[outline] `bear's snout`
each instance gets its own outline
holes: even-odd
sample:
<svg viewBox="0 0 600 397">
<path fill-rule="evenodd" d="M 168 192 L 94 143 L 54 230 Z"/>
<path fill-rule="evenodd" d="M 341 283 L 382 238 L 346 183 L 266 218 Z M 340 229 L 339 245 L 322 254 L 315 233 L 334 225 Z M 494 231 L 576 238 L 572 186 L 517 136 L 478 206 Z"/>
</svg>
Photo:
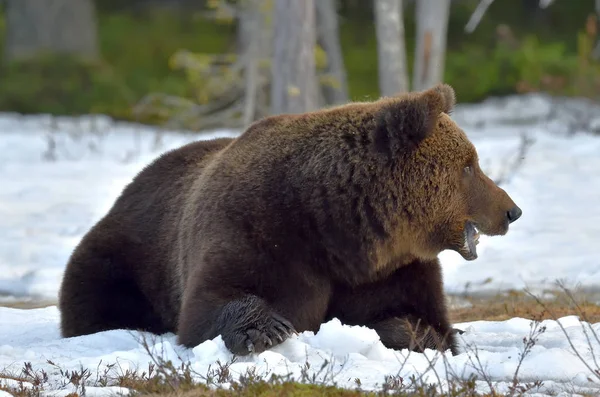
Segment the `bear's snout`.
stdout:
<svg viewBox="0 0 600 397">
<path fill-rule="evenodd" d="M 522 214 L 522 210 L 517 206 L 516 205 L 508 211 L 507 212 L 507 216 L 509 223 L 513 223 L 514 222 L 520 218 Z"/>
</svg>

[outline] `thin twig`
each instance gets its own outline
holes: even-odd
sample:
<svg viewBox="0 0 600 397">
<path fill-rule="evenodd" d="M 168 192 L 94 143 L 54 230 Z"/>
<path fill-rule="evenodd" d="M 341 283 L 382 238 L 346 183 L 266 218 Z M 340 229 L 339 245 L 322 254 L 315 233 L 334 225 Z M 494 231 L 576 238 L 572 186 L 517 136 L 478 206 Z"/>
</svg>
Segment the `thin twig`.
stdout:
<svg viewBox="0 0 600 397">
<path fill-rule="evenodd" d="M 468 358 L 473 368 L 483 379 L 486 383 L 490 389 L 490 394 L 495 395 L 496 393 L 495 388 L 490 377 L 487 373 L 480 359 L 477 346 L 473 345 L 467 345 L 474 350 L 474 356 L 478 364 L 474 364 L 472 356 L 468 353 Z"/>
<path fill-rule="evenodd" d="M 517 387 L 519 383 L 518 374 L 523 363 L 526 357 L 531 351 L 533 347 L 537 341 L 537 337 L 546 330 L 546 326 L 539 327 L 540 322 L 534 319 L 530 327 L 530 331 L 529 336 L 523 339 L 524 346 L 522 351 L 519 355 L 520 357 L 516 368 L 513 377 L 512 384 L 509 388 L 510 392 L 509 396 L 512 396 L 517 391 Z"/>
<path fill-rule="evenodd" d="M 588 319 L 587 316 L 581 307 L 577 302 L 571 292 L 564 284 L 562 281 L 557 281 L 557 285 L 561 288 L 570 300 L 575 306 L 579 314 L 584 321 L 582 324 L 582 329 L 589 347 L 590 347 L 590 352 L 592 356 L 597 372 L 600 368 L 593 346 L 592 342 L 587 331 L 586 331 L 584 323 L 587 323 L 590 330 L 596 342 L 600 345 L 600 339 L 596 331 L 592 328 L 591 323 Z"/>
</svg>

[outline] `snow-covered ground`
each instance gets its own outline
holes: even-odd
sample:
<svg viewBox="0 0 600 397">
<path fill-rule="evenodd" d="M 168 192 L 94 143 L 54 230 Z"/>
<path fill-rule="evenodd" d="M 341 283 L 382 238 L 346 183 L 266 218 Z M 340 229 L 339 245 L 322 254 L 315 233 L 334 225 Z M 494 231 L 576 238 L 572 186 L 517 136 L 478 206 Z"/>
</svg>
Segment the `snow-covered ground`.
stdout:
<svg viewBox="0 0 600 397">
<path fill-rule="evenodd" d="M 185 349 L 176 344 L 175 336 L 154 337 L 146 335 L 149 349 L 155 357 L 172 361 L 177 368 L 181 363 L 191 363 L 191 369 L 201 382 L 218 368 L 217 360 L 223 365 L 231 364 L 229 370 L 234 380 L 254 369 L 256 375 L 269 377 L 273 374 L 302 380 L 302 371 L 310 364 L 306 378 L 355 389 L 358 379 L 363 390 L 378 389 L 384 384 L 387 375 L 403 379 L 405 387 L 411 385 L 411 375 L 418 379 L 417 383 L 446 385 L 447 380 L 467 379 L 472 375 L 486 374 L 497 392 L 507 392 L 519 363 L 524 346 L 523 337 L 536 341 L 518 370 L 520 385 L 541 380 L 542 384 L 530 391 L 546 394 L 577 391 L 597 394 L 600 390 L 597 380 L 586 367 L 584 360 L 595 368 L 593 355 L 599 358 L 600 346 L 595 340 L 591 352 L 582 325 L 575 316 L 559 319 L 564 329 L 555 321 L 543 321 L 537 328 L 546 327 L 545 332 L 537 333 L 528 319 L 516 318 L 501 322 L 482 321 L 458 324 L 465 332 L 460 339 L 462 353 L 456 356 L 444 355 L 428 350 L 423 354 L 391 350 L 384 347 L 373 330 L 363 327 L 342 326 L 336 319 L 323 325 L 318 333 L 305 332 L 262 354 L 232 360 L 220 337 L 203 343 L 192 349 Z M 59 311 L 54 307 L 25 311 L 0 307 L 0 368 L 7 373 L 20 374 L 25 361 L 37 372 L 45 371 L 50 377 L 44 386 L 49 390 L 60 390 L 62 396 L 73 390 L 73 385 L 64 386 L 64 377 L 59 375 L 59 370 L 80 372 L 83 367 L 89 369 L 88 383 L 92 385 L 99 376 L 114 379 L 128 371 L 147 371 L 149 363 L 153 361 L 141 343 L 141 334 L 120 330 L 104 332 L 89 336 L 60 339 L 58 327 Z M 479 392 L 489 391 L 488 384 L 481 375 L 476 384 Z M 106 390 L 87 388 L 88 395 L 120 391 L 114 388 Z M 584 326 L 587 333 L 600 332 L 600 324 Z M 565 332 L 584 361 L 572 353 Z M 14 381 L 0 379 L 0 383 L 15 385 Z"/>
<path fill-rule="evenodd" d="M 600 261 L 596 256 L 600 224 L 600 136 L 589 133 L 600 125 L 600 109 L 574 100 L 566 100 L 557 107 L 545 96 L 515 96 L 507 100 L 491 100 L 479 105 L 459 105 L 453 115 L 476 145 L 482 167 L 492 178 L 502 180 L 501 184 L 523 210 L 523 216 L 504 237 L 481 238 L 478 261 L 466 262 L 453 252 L 442 252 L 446 289 L 450 292 L 485 291 L 527 287 L 541 288 L 558 278 L 593 289 L 600 285 Z M 0 293 L 4 300 L 33 298 L 55 300 L 63 270 L 69 254 L 82 236 L 110 207 L 124 185 L 146 164 L 162 152 L 192 140 L 220 136 L 236 136 L 236 131 L 214 131 L 200 135 L 166 132 L 131 124 L 115 124 L 104 118 L 61 119 L 56 123 L 46 116 L 24 117 L 7 114 L 0 116 Z M 113 331 L 89 337 L 61 340 L 58 333 L 58 314 L 55 307 L 31 311 L 0 308 L 0 368 L 22 365 L 24 360 L 44 365 L 46 358 L 72 369 L 80 363 L 96 368 L 98 360 L 145 363 L 148 359 L 132 336 L 125 332 Z M 400 364 L 393 364 L 399 354 L 383 348 L 370 330 L 342 326 L 334 322 L 324 326 L 316 336 L 304 335 L 258 357 L 251 358 L 251 363 L 276 372 L 285 370 L 278 361 L 283 359 L 290 368 L 330 353 L 348 359 L 336 381 L 343 384 L 358 376 L 364 386 L 382 382 L 384 374 L 395 374 Z M 464 340 L 475 345 L 496 381 L 509 381 L 515 368 L 518 352 L 529 329 L 529 320 L 514 319 L 506 322 L 478 322 L 469 324 Z M 550 322 L 547 330 L 521 368 L 525 380 L 536 378 L 587 386 L 585 369 L 572 354 L 556 323 Z M 218 339 L 182 353 L 201 369 L 220 358 L 223 362 L 228 356 Z M 427 362 L 424 355 L 412 354 L 403 370 L 421 372 Z M 448 358 L 448 363 L 462 375 L 468 354 Z M 573 319 L 567 318 L 566 323 L 578 344 L 585 341 Z M 163 342 L 170 352 L 179 350 L 171 336 Z M 233 364 L 245 369 L 249 362 Z"/>
</svg>

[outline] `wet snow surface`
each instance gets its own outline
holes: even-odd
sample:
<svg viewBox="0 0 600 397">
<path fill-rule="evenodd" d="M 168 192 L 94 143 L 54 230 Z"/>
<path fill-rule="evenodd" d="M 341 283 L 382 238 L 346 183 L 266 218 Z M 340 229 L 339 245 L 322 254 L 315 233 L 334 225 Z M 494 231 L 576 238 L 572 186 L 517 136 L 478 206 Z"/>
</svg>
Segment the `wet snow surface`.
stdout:
<svg viewBox="0 0 600 397">
<path fill-rule="evenodd" d="M 600 136 L 594 135 L 600 124 L 600 110 L 582 101 L 560 100 L 556 103 L 543 96 L 522 96 L 499 100 L 490 100 L 478 105 L 459 105 L 453 115 L 477 147 L 482 168 L 510 194 L 524 212 L 505 237 L 480 238 L 478 261 L 466 262 L 457 253 L 445 252 L 441 254 L 447 292 L 502 290 L 512 288 L 543 288 L 558 279 L 592 288 L 600 284 L 600 261 L 596 256 L 600 224 Z M 197 135 L 161 131 L 130 124 L 115 124 L 104 118 L 60 119 L 54 122 L 46 116 L 24 117 L 6 114 L 0 116 L 0 294 L 4 300 L 43 299 L 55 300 L 63 270 L 69 254 L 86 231 L 106 212 L 122 189 L 140 169 L 160 153 L 196 139 L 236 135 L 236 131 L 218 131 Z M 523 338 L 530 334 L 530 320 L 517 318 L 501 322 L 483 321 L 457 325 L 467 332 L 460 338 L 464 353 L 443 359 L 433 352 L 410 354 L 384 349 L 373 330 L 343 326 L 335 320 L 324 325 L 316 335 L 305 333 L 266 353 L 237 360 L 230 369 L 241 374 L 254 365 L 261 374 L 298 374 L 307 360 L 316 374 L 325 359 L 333 359 L 332 370 L 320 375 L 327 381 L 354 388 L 358 377 L 364 390 L 383 384 L 385 375 L 422 376 L 430 382 L 446 381 L 446 370 L 463 379 L 474 373 L 474 346 L 481 363 L 501 391 L 509 385 L 523 347 Z M 52 307 L 27 311 L 0 307 L 0 370 L 19 371 L 26 360 L 51 374 L 50 385 L 61 390 L 57 369 L 45 361 L 50 360 L 64 369 L 90 368 L 93 372 L 103 365 L 117 362 L 123 371 L 127 368 L 147 368 L 149 358 L 139 343 L 139 335 L 123 331 L 111 331 L 79 338 L 61 339 L 58 331 L 59 313 Z M 545 380 L 540 392 L 595 387 L 588 369 L 575 355 L 557 322 L 550 321 L 520 368 L 521 381 Z M 151 344 L 170 360 L 190 360 L 196 373 L 207 374 L 209 364 L 232 359 L 219 338 L 187 350 L 176 345 L 173 334 Z M 560 320 L 586 362 L 594 363 L 582 326 L 574 316 Z M 115 392 L 120 390 L 90 388 L 88 394 Z M 478 385 L 483 392 L 488 386 L 482 381 Z M 594 339 L 594 350 L 600 348 Z"/>
</svg>

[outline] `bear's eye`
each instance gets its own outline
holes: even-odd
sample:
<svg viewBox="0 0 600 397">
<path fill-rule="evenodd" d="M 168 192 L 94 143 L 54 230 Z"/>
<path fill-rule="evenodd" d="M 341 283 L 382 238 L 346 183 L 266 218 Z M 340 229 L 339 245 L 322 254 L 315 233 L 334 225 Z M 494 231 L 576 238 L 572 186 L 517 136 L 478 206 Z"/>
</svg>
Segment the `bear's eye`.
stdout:
<svg viewBox="0 0 600 397">
<path fill-rule="evenodd" d="M 464 167 L 464 173 L 467 175 L 472 175 L 473 173 L 473 167 L 471 166 L 468 166 Z"/>
</svg>

